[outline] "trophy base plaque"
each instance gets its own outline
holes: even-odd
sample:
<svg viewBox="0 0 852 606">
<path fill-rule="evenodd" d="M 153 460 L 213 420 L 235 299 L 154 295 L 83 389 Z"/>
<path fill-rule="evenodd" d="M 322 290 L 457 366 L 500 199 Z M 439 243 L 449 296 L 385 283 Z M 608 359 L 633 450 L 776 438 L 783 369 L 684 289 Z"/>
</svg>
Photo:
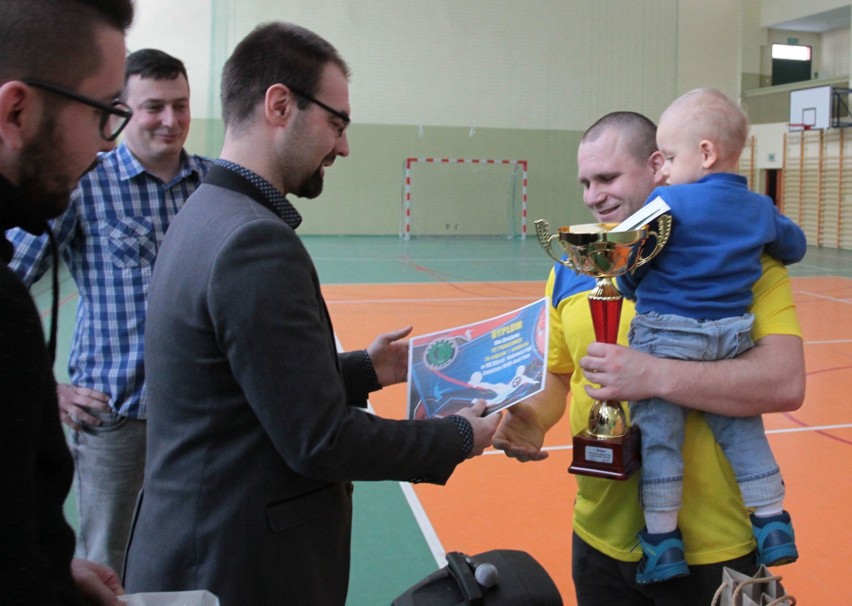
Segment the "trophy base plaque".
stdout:
<svg viewBox="0 0 852 606">
<path fill-rule="evenodd" d="M 637 427 L 631 427 L 625 436 L 604 439 L 596 437 L 585 430 L 573 437 L 573 449 L 574 455 L 572 463 L 568 469 L 569 473 L 592 476 L 616 480 L 628 480 L 641 465 L 640 439 L 640 433 Z"/>
</svg>

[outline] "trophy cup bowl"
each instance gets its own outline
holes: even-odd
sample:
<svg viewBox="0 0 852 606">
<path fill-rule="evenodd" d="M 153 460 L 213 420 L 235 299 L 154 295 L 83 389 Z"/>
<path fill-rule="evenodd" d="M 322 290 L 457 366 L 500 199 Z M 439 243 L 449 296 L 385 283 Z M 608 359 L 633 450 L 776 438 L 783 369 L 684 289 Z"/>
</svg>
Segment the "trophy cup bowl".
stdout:
<svg viewBox="0 0 852 606">
<path fill-rule="evenodd" d="M 670 234 L 671 216 L 665 215 L 659 218 L 660 224 L 657 231 L 651 231 L 647 225 L 635 230 L 613 232 L 609 231 L 617 224 L 609 223 L 594 223 L 560 227 L 555 235 L 550 235 L 548 221 L 538 219 L 535 223 L 537 236 L 542 247 L 557 262 L 577 272 L 611 282 L 612 278 L 622 275 L 648 262 L 662 249 Z M 642 246 L 650 235 L 656 236 L 657 245 L 648 255 L 631 257 L 632 252 Z M 558 241 L 567 258 L 563 259 L 552 252 L 553 241 Z"/>
<path fill-rule="evenodd" d="M 550 235 L 547 221 L 538 219 L 535 223 L 537 236 L 541 245 L 552 259 L 576 272 L 596 278 L 596 286 L 588 296 L 596 339 L 601 342 L 617 344 L 622 298 L 612 279 L 645 264 L 658 254 L 668 240 L 671 228 L 671 215 L 663 215 L 657 218 L 656 231 L 646 225 L 638 229 L 623 231 L 611 231 L 615 224 L 597 223 L 560 227 L 556 234 Z M 590 412 L 587 428 L 574 436 L 574 460 L 568 470 L 572 473 L 622 480 L 629 478 L 639 467 L 640 461 L 638 428 L 628 426 L 625 410 L 619 401 L 594 401 Z M 564 253 L 564 258 L 555 254 L 552 249 L 554 242 L 558 242 Z M 652 237 L 655 245 L 649 252 L 642 246 Z"/>
</svg>

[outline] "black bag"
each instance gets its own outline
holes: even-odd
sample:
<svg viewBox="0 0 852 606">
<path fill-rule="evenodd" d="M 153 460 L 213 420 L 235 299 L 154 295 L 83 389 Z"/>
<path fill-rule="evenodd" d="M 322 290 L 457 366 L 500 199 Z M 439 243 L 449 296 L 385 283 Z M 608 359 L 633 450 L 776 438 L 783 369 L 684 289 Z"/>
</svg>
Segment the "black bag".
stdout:
<svg viewBox="0 0 852 606">
<path fill-rule="evenodd" d="M 563 602 L 557 588 L 548 574 L 540 564 L 526 552 L 500 549 L 486 552 L 470 557 L 458 552 L 447 552 L 447 566 L 428 576 L 407 590 L 393 601 L 392 606 L 562 606 Z"/>
</svg>

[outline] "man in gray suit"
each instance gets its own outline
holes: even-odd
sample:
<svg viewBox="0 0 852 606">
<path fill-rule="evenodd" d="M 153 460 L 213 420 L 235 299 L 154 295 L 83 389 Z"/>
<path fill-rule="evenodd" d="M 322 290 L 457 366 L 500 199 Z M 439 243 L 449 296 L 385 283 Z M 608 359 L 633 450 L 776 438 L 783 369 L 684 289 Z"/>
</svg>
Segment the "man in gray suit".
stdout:
<svg viewBox="0 0 852 606">
<path fill-rule="evenodd" d="M 312 261 L 294 230 L 302 219 L 285 195 L 313 198 L 321 193 L 325 168 L 349 152 L 345 131 L 349 123 L 348 68 L 335 49 L 318 35 L 292 24 L 272 23 L 258 27 L 238 45 L 224 67 L 222 89 L 225 141 L 221 157 L 172 223 L 160 250 L 151 285 L 145 340 L 149 403 L 147 464 L 142 495 L 128 549 L 125 580 L 128 591 L 211 589 L 225 606 L 344 604 L 348 587 L 352 480 L 389 480 L 445 483 L 459 462 L 484 451 L 497 427 L 499 414 L 483 419 L 484 402 L 450 418 L 417 421 L 385 420 L 361 411 L 369 392 L 405 378 L 408 329 L 380 336 L 367 350 L 337 355 L 329 318 Z"/>
</svg>

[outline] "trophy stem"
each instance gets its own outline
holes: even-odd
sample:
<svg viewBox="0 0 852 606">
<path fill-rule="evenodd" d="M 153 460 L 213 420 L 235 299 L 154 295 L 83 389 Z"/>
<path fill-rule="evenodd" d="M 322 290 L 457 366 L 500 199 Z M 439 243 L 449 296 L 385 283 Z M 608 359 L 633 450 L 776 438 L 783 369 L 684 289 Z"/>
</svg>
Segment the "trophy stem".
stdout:
<svg viewBox="0 0 852 606">
<path fill-rule="evenodd" d="M 623 298 L 613 282 L 612 277 L 605 276 L 597 278 L 596 287 L 588 297 L 596 338 L 600 342 L 616 344 L 617 342 Z M 589 415 L 588 431 L 596 439 L 608 439 L 625 436 L 629 430 L 624 409 L 619 401 L 595 401 Z"/>
<path fill-rule="evenodd" d="M 588 297 L 596 338 L 600 342 L 616 344 L 618 335 L 623 298 L 615 286 L 611 277 L 598 277 L 595 289 Z"/>
</svg>

